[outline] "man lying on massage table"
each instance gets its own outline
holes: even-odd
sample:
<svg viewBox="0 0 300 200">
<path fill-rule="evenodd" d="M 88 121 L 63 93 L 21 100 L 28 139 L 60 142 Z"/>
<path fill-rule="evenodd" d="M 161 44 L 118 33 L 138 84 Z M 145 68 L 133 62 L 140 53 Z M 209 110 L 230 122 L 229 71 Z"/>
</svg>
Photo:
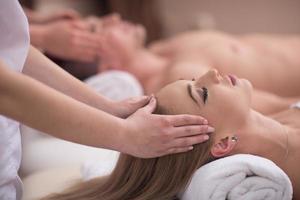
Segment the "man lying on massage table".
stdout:
<svg viewBox="0 0 300 200">
<path fill-rule="evenodd" d="M 279 35 L 271 35 L 253 34 L 238 36 L 234 36 L 215 31 L 192 31 L 180 34 L 165 40 L 154 42 L 147 47 L 144 44 L 146 33 L 144 28 L 140 25 L 134 24 L 123 20 L 117 15 L 111 15 L 98 23 L 97 29 L 102 50 L 98 53 L 101 59 L 100 70 L 114 69 L 118 69 L 127 71 L 135 75 L 142 84 L 147 94 L 154 93 L 167 84 L 180 79 L 188 79 L 197 78 L 204 74 L 210 69 L 214 68 L 223 74 L 234 74 L 240 77 L 250 80 L 256 90 L 253 93 L 254 99 L 252 107 L 264 113 L 272 113 L 284 109 L 295 100 L 294 96 L 300 95 L 300 80 L 299 76 L 300 72 L 300 58 L 298 54 L 300 50 L 300 37 L 296 35 L 281 36 Z"/>
</svg>

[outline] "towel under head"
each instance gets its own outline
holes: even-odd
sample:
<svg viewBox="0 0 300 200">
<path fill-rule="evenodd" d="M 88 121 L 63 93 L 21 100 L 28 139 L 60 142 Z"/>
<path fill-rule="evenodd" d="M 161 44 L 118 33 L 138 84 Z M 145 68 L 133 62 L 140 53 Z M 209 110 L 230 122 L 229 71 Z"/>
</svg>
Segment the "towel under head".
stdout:
<svg viewBox="0 0 300 200">
<path fill-rule="evenodd" d="M 261 157 L 245 154 L 240 154 L 216 160 L 203 166 L 194 173 L 190 183 L 184 192 L 180 195 L 182 200 L 291 200 L 293 191 L 292 185 L 290 180 L 286 174 L 276 164 L 269 160 Z"/>
</svg>

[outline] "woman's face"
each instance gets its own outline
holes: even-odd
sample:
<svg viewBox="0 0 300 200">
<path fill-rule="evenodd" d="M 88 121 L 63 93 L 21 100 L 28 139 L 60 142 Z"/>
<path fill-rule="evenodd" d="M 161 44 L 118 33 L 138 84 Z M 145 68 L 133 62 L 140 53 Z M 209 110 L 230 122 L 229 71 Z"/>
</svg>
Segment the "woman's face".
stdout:
<svg viewBox="0 0 300 200">
<path fill-rule="evenodd" d="M 206 118 L 215 129 L 218 134 L 234 133 L 240 129 L 246 122 L 249 115 L 251 99 L 252 84 L 247 80 L 243 79 L 239 79 L 233 76 L 220 76 L 216 70 L 211 70 L 197 80 L 193 81 L 185 80 L 178 81 L 168 85 L 162 89 L 160 91 L 157 95 L 158 100 L 160 105 L 167 106 L 171 113 L 178 114 L 193 114 L 200 115 Z"/>
</svg>

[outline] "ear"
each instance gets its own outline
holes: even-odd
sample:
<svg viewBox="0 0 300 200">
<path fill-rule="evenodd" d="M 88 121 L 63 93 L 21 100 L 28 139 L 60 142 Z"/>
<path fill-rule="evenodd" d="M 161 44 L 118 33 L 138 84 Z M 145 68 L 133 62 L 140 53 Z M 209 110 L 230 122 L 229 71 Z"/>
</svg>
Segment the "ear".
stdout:
<svg viewBox="0 0 300 200">
<path fill-rule="evenodd" d="M 236 141 L 231 139 L 231 137 L 226 137 L 221 139 L 215 143 L 211 149 L 211 153 L 214 157 L 218 158 L 223 157 L 230 154 L 230 153 L 233 149 L 235 146 L 237 142 Z"/>
</svg>

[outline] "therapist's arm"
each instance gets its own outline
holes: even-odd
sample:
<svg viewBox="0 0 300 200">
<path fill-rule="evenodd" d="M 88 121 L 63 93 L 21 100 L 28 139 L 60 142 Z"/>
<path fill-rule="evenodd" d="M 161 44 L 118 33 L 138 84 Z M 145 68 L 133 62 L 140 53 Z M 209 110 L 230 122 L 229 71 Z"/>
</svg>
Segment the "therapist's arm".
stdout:
<svg viewBox="0 0 300 200">
<path fill-rule="evenodd" d="M 4 64 L 0 62 L 0 113 L 4 115 L 19 121 L 27 125 L 52 135 L 69 141 L 92 146 L 112 149 L 136 156 L 145 158 L 150 157 L 155 157 L 167 154 L 189 151 L 192 145 L 205 141 L 203 132 L 207 132 L 207 125 L 203 126 L 195 125 L 205 123 L 203 118 L 185 115 L 177 116 L 163 116 L 150 114 L 155 108 L 156 101 L 153 97 L 147 106 L 142 108 L 126 119 L 122 119 L 108 114 L 102 111 L 75 100 L 31 78 L 24 75 L 7 69 Z M 193 125 L 187 128 L 183 126 L 188 124 Z"/>
<path fill-rule="evenodd" d="M 63 93 L 77 100 L 96 108 L 109 113 L 113 114 L 117 116 L 121 116 L 122 114 L 118 112 L 117 108 L 116 103 L 100 95 L 95 92 L 85 84 L 80 81 L 62 69 L 33 47 L 30 47 L 27 59 L 24 66 L 23 73 Z"/>
<path fill-rule="evenodd" d="M 9 95 L 3 94 L 6 99 L 11 99 L 11 101 L 6 101 L 7 105 L 0 103 L 6 114 L 28 125 L 61 138 L 83 144 L 113 149 L 126 153 L 140 157 L 154 157 L 172 153 L 176 153 L 188 151 L 193 145 L 207 140 L 206 135 L 209 131 L 207 123 L 202 117 L 186 115 L 168 116 L 155 115 L 151 114 L 156 106 L 156 100 L 153 98 L 147 106 L 139 109 L 135 108 L 134 113 L 125 120 L 119 119 L 100 111 L 101 110 L 112 113 L 112 109 L 118 112 L 123 108 L 118 104 L 112 103 L 107 99 L 98 94 L 54 64 L 43 55 L 33 48 L 30 48 L 24 71 L 28 75 L 63 93 L 60 93 L 45 86 L 28 77 L 13 73 L 14 72 L 7 73 L 11 78 L 7 80 L 6 73 L 0 73 L 5 79 L 0 78 L 2 87 L 8 91 Z M 3 65 L 1 71 L 7 71 Z M 141 102 L 147 103 L 149 100 L 142 100 Z M 126 105 L 136 105 L 134 102 Z M 60 116 L 63 110 L 64 115 Z M 88 113 L 93 112 L 94 116 Z M 70 97 L 61 94 L 64 93 Z M 44 118 L 40 118 L 42 114 Z M 76 126 L 80 126 L 78 130 Z"/>
<path fill-rule="evenodd" d="M 94 146 L 115 149 L 114 142 L 121 134 L 121 124 L 122 119 L 113 116 L 75 100 L 46 86 L 31 78 L 8 69 L 0 61 L 0 113 L 4 115 L 19 121 L 27 125 L 60 138 L 79 143 Z"/>
<path fill-rule="evenodd" d="M 27 59 L 24 66 L 23 73 L 67 95 L 79 101 L 91 106 L 119 117 L 125 118 L 143 106 L 148 102 L 147 98 L 143 97 L 137 98 L 133 98 L 119 102 L 120 101 L 113 101 L 97 93 L 85 84 L 74 77 L 64 70 L 62 69 L 35 48 L 34 47 L 30 47 Z"/>
</svg>

